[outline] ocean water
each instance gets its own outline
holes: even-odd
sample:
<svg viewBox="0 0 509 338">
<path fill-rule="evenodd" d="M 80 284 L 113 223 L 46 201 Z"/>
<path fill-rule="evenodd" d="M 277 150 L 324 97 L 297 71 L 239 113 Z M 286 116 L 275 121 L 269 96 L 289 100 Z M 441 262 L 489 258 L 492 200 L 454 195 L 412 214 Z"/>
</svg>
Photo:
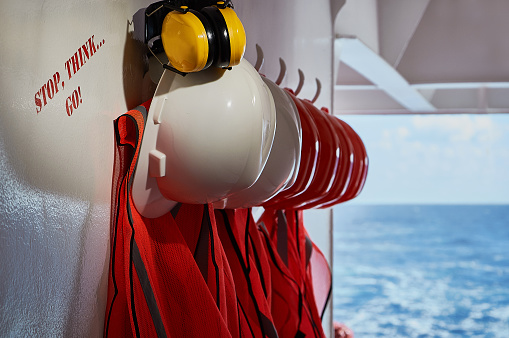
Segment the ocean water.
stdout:
<svg viewBox="0 0 509 338">
<path fill-rule="evenodd" d="M 366 206 L 340 205 L 335 208 L 334 231 L 334 269 L 333 282 L 334 320 L 345 323 L 354 330 L 356 338 L 377 337 L 509 337 L 509 206 Z"/>
</svg>

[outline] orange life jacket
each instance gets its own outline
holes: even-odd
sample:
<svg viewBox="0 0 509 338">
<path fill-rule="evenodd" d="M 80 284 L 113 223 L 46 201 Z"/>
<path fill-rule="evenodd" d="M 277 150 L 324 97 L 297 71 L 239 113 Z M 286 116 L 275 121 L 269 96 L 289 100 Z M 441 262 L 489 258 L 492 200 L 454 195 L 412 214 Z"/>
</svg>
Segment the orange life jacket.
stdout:
<svg viewBox="0 0 509 338">
<path fill-rule="evenodd" d="M 106 337 L 238 337 L 240 333 L 236 293 L 232 274 L 219 238 L 212 206 L 179 204 L 169 213 L 154 219 L 145 218 L 135 210 L 130 191 L 144 129 L 149 102 L 119 117 L 114 123 L 116 143 L 112 193 L 110 253 L 110 264 L 104 333 Z"/>
</svg>

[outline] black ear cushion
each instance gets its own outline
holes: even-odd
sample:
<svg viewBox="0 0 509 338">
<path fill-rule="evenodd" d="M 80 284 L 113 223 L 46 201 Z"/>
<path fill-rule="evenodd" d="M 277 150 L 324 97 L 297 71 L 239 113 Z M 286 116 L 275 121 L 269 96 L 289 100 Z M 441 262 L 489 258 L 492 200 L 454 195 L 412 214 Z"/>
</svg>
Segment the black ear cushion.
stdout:
<svg viewBox="0 0 509 338">
<path fill-rule="evenodd" d="M 202 68 L 205 69 L 211 66 L 217 58 L 219 48 L 217 46 L 217 40 L 216 33 L 213 26 L 208 18 L 203 14 L 199 12 L 189 8 L 189 13 L 191 13 L 197 17 L 202 23 L 207 34 L 209 51 L 207 60 L 206 65 Z"/>
<path fill-rule="evenodd" d="M 214 62 L 214 66 L 224 68 L 229 67 L 230 62 L 231 50 L 230 39 L 227 25 L 224 18 L 222 14 L 218 8 L 214 6 L 210 6 L 202 9 L 201 11 L 208 20 L 213 27 L 215 33 L 218 50 L 218 55 Z"/>
</svg>

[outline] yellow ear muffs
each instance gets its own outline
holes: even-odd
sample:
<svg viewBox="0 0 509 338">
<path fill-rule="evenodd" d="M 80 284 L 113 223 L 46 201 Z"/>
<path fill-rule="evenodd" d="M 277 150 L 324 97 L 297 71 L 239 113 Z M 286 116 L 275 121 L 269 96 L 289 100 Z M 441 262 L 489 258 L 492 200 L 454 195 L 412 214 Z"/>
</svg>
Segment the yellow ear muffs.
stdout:
<svg viewBox="0 0 509 338">
<path fill-rule="evenodd" d="M 172 66 L 179 71 L 184 73 L 195 72 L 208 68 L 213 62 L 217 43 L 213 27 L 204 15 L 194 10 L 190 9 L 185 13 L 174 11 L 167 14 L 163 22 L 161 34 L 161 38 L 164 50 Z"/>
<path fill-rule="evenodd" d="M 172 67 L 181 73 L 197 72 L 207 68 L 211 65 L 222 68 L 228 68 L 239 64 L 245 52 L 246 38 L 243 26 L 233 9 L 225 6 L 223 2 L 218 2 L 218 6 L 210 6 L 202 8 L 199 12 L 195 10 L 182 7 L 186 12 L 173 11 L 167 14 L 162 24 L 161 37 L 163 47 Z"/>
</svg>

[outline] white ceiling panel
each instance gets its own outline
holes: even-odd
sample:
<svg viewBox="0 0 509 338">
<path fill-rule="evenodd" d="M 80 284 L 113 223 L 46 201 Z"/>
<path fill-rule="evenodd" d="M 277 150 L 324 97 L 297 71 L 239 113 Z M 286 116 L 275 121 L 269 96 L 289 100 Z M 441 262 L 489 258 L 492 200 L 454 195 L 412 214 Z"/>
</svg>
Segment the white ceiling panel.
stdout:
<svg viewBox="0 0 509 338">
<path fill-rule="evenodd" d="M 371 0 L 348 0 L 337 15 L 335 24 L 336 42 L 335 52 L 336 76 L 334 95 L 336 95 L 334 112 L 338 114 L 359 112 L 376 114 L 405 113 L 509 113 L 509 0 L 390 0 L 376 1 L 376 7 Z M 363 48 L 345 49 L 339 41 L 353 42 Z M 414 98 L 409 100 L 408 92 Z"/>
<path fill-rule="evenodd" d="M 335 90 L 334 101 L 334 112 L 337 114 L 342 114 L 360 112 L 374 112 L 378 110 L 392 111 L 399 110 L 404 113 L 406 109 L 397 102 L 384 91 L 379 89 L 368 89 L 364 90 L 360 90 Z M 370 98 L 367 101 L 366 98 Z"/>
<path fill-rule="evenodd" d="M 474 1 L 454 0 L 431 0 L 417 29 L 412 37 L 397 69 L 410 83 L 467 82 L 493 82 L 509 80 L 509 22 L 508 18 L 509 10 L 509 1 L 505 0 Z"/>
<path fill-rule="evenodd" d="M 479 108 L 479 90 L 475 89 L 440 89 L 436 90 L 431 101 L 432 104 L 439 109 L 444 109 L 467 108 L 475 109 Z"/>
<path fill-rule="evenodd" d="M 416 30 L 425 12 L 430 0 L 411 1 L 391 0 L 378 1 L 378 8 L 379 18 L 378 20 L 379 28 L 380 54 L 390 65 L 397 66 Z"/>
<path fill-rule="evenodd" d="M 336 79 L 337 79 L 336 84 L 339 85 L 372 85 L 374 84 L 349 66 L 343 62 L 340 63 Z"/>
<path fill-rule="evenodd" d="M 489 88 L 486 92 L 486 99 L 488 103 L 488 107 L 490 108 L 501 109 L 508 109 L 509 105 L 509 89 L 507 88 Z"/>
</svg>

